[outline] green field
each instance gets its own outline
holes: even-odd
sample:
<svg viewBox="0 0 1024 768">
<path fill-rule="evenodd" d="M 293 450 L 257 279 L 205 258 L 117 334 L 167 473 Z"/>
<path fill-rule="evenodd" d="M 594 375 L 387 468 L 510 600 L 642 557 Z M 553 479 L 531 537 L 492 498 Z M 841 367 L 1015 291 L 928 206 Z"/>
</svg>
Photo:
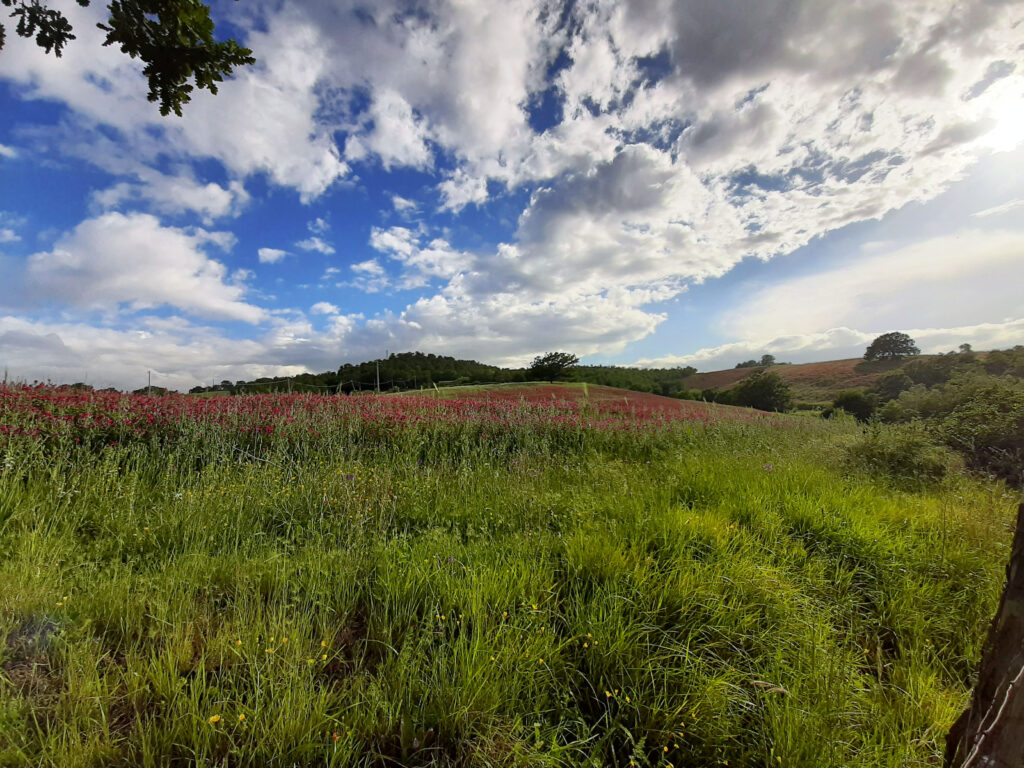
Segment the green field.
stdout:
<svg viewBox="0 0 1024 768">
<path fill-rule="evenodd" d="M 954 473 L 939 484 L 907 492 L 847 468 L 843 447 L 859 433 L 849 422 L 779 417 L 776 423 L 678 423 L 622 436 L 582 427 L 572 440 L 543 437 L 492 442 L 460 424 L 370 434 L 325 425 L 238 444 L 206 433 L 208 422 L 173 446 L 139 442 L 97 445 L 0 441 L 0 765 L 5 766 L 755 766 L 908 766 L 937 764 L 947 729 L 966 703 L 986 627 L 998 600 L 1015 501 L 1005 489 Z"/>
</svg>

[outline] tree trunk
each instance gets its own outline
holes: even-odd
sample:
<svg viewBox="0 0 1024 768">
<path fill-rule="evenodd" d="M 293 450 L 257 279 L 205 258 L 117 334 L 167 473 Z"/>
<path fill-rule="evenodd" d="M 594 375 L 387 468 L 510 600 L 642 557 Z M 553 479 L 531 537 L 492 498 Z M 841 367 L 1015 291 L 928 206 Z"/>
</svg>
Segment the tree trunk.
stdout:
<svg viewBox="0 0 1024 768">
<path fill-rule="evenodd" d="M 1024 503 L 1018 509 L 1017 524 L 1004 589 L 997 613 L 991 625 L 980 665 L 978 681 L 969 707 L 961 715 L 951 729 L 946 741 L 946 768 L 1024 768 Z"/>
</svg>

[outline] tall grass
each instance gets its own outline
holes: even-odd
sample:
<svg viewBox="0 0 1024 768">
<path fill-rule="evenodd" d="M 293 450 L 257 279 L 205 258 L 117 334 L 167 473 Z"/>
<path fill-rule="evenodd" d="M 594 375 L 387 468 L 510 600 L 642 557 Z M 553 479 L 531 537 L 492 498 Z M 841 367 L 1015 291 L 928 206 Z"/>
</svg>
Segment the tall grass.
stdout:
<svg viewBox="0 0 1024 768">
<path fill-rule="evenodd" d="M 675 423 L 636 429 L 561 423 L 522 407 L 522 419 L 496 430 L 491 422 L 455 417 L 399 428 L 368 420 L 326 420 L 313 413 L 260 434 L 204 419 L 181 424 L 174 440 L 85 440 L 57 430 L 44 441 L 11 435 L 0 446 L 0 766 L 310 765 L 621 766 L 903 766 L 935 764 L 947 728 L 965 704 L 986 624 L 998 598 L 1013 503 L 1003 490 L 956 476 L 910 493 L 849 470 L 839 446 L 856 428 L 793 418 L 779 424 Z"/>
</svg>

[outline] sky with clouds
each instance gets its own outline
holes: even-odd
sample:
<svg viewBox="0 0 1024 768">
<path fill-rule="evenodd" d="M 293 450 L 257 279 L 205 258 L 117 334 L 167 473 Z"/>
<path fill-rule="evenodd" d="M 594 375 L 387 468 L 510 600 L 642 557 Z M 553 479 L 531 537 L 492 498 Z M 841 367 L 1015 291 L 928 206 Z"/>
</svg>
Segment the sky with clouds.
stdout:
<svg viewBox="0 0 1024 768">
<path fill-rule="evenodd" d="M 1024 2 L 741 0 L 505 0 L 212 2 L 219 36 L 232 35 L 253 50 L 258 62 L 166 119 L 148 101 L 140 64 L 100 44 L 104 7 L 62 3 L 78 35 L 59 60 L 9 31 L 0 59 L 0 362 L 10 377 L 137 387 L 147 378 L 169 387 L 329 369 L 411 349 L 516 366 L 554 348 L 577 352 L 586 362 L 721 368 L 766 352 L 794 362 L 856 356 L 877 333 L 904 329 L 927 351 L 1024 344 Z"/>
</svg>

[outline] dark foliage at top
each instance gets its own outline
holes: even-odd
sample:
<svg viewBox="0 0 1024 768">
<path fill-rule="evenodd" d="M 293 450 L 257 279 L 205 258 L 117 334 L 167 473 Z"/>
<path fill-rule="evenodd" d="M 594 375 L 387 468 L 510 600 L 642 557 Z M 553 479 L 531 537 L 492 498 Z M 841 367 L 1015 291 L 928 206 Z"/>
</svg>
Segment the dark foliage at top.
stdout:
<svg viewBox="0 0 1024 768">
<path fill-rule="evenodd" d="M 197 0 L 112 0 L 109 5 L 109 20 L 97 26 L 107 33 L 103 46 L 115 45 L 132 58 L 139 58 L 145 65 L 143 71 L 149 86 L 148 101 L 160 103 L 160 113 L 165 116 L 172 112 L 179 116 L 183 105 L 189 102 L 194 88 L 206 88 L 216 95 L 217 84 L 232 73 L 234 67 L 255 63 L 251 50 L 238 45 L 234 39 L 218 42 L 214 38 L 214 25 L 207 5 Z M 37 0 L 0 0 L 3 6 L 13 9 L 10 16 L 17 19 L 16 33 L 21 37 L 33 38 L 41 48 L 60 57 L 66 44 L 75 38 L 71 24 L 63 14 Z M 4 26 L 0 24 L 0 50 L 5 42 Z M 90 0 L 76 0 L 81 7 L 89 6 Z"/>
</svg>

